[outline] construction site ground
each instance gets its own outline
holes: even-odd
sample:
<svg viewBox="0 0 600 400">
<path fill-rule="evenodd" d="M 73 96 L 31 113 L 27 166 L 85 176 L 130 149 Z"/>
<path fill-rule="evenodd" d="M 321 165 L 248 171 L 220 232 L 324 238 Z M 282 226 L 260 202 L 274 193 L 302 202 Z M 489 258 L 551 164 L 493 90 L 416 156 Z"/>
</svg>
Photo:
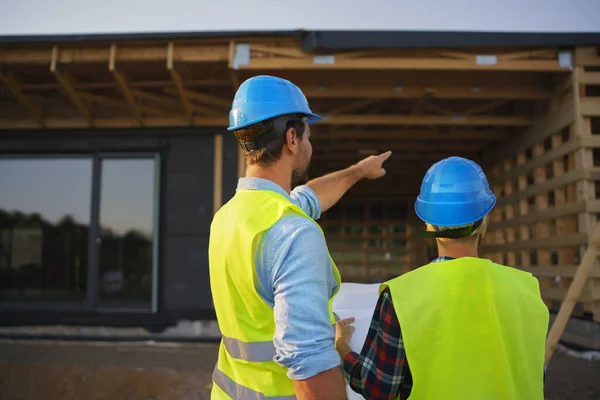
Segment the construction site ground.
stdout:
<svg viewBox="0 0 600 400">
<path fill-rule="evenodd" d="M 82 343 L 76 342 L 22 341 L 2 341 L 0 345 L 0 399 L 5 400 L 115 400 L 198 400 L 209 399 L 211 380 L 211 373 L 215 363 L 218 348 L 217 344 Z M 546 400 L 576 400 L 600 398 L 600 359 L 586 359 L 569 355 L 562 349 L 558 349 L 548 366 Z"/>
</svg>

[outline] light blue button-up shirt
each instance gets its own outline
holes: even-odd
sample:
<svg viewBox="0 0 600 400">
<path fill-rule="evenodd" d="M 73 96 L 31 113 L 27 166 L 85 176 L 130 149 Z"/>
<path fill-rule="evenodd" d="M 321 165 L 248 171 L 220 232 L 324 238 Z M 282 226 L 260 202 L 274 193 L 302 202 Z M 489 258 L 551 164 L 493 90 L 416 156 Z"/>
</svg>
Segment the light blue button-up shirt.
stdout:
<svg viewBox="0 0 600 400">
<path fill-rule="evenodd" d="M 303 380 L 340 365 L 340 358 L 334 347 L 335 331 L 330 323 L 328 309 L 328 300 L 337 286 L 333 272 L 326 243 L 320 230 L 313 222 L 295 213 L 290 213 L 285 215 L 263 235 L 259 243 L 256 259 L 257 278 L 256 289 L 263 300 L 273 309 L 276 326 L 274 341 L 276 352 L 275 361 L 288 369 L 287 375 L 290 379 Z M 298 206 L 310 217 L 316 220 L 321 216 L 320 202 L 313 190 L 306 186 L 296 187 L 290 195 L 278 185 L 271 181 L 258 178 L 240 178 L 237 190 L 268 190 L 281 194 Z"/>
</svg>

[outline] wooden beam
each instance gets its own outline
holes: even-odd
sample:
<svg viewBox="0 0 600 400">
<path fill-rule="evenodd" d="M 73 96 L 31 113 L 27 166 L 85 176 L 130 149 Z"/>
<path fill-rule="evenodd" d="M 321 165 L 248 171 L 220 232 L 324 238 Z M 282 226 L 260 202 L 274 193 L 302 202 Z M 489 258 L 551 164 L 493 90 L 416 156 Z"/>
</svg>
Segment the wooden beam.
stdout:
<svg viewBox="0 0 600 400">
<path fill-rule="evenodd" d="M 80 118 L 46 118 L 45 125 L 45 129 L 71 129 L 86 128 L 90 125 L 87 120 Z M 175 116 L 171 117 L 146 117 L 144 120 L 144 127 L 184 127 L 189 126 L 189 122 L 184 116 Z M 139 127 L 139 121 L 134 118 L 121 117 L 119 118 L 103 118 L 94 120 L 94 127 L 99 128 L 128 128 Z M 194 119 L 194 126 L 201 127 L 214 127 L 223 128 L 227 126 L 227 115 L 223 116 L 196 116 Z M 30 120 L 20 120 L 0 119 L 0 129 L 20 130 L 21 129 L 38 129 L 39 125 L 36 121 Z"/>
<path fill-rule="evenodd" d="M 30 115 L 32 119 L 36 121 L 39 125 L 43 127 L 44 123 L 43 118 L 41 114 L 23 91 L 22 89 L 22 85 L 12 72 L 9 72 L 5 74 L 0 72 L 0 81 L 12 94 L 22 106 L 26 108 Z"/>
<path fill-rule="evenodd" d="M 331 116 L 323 115 L 323 120 L 318 124 L 329 125 L 425 125 L 430 126 L 435 125 L 458 126 L 462 125 L 469 126 L 529 126 L 534 122 L 531 117 L 508 115 L 510 116 L 498 116 L 494 115 L 484 116 L 451 116 L 429 115 L 335 115 Z"/>
<path fill-rule="evenodd" d="M 203 105 L 195 103 L 190 102 L 190 106 L 197 114 L 216 115 L 222 115 L 225 111 L 219 108 L 215 108 L 210 105 Z M 164 92 L 169 94 L 178 95 L 177 90 L 171 89 L 165 89 Z M 185 93 L 189 100 L 195 100 L 192 92 L 186 90 Z"/>
<path fill-rule="evenodd" d="M 494 87 L 479 86 L 471 87 L 466 85 L 456 86 L 419 86 L 415 85 L 397 86 L 392 84 L 386 85 L 371 85 L 367 86 L 350 84 L 344 86 L 339 84 L 320 86 L 314 84 L 300 83 L 298 84 L 308 99 L 317 98 L 397 98 L 416 99 L 421 98 L 428 94 L 435 99 L 487 99 L 492 100 L 496 99 L 511 100 L 533 100 L 551 98 L 552 92 L 542 87 L 536 86 Z"/>
<path fill-rule="evenodd" d="M 225 100 L 221 98 L 211 95 L 197 92 L 189 90 L 186 90 L 186 95 L 190 98 L 199 102 L 208 104 L 224 110 L 229 110 L 231 106 L 231 100 Z"/>
<path fill-rule="evenodd" d="M 108 82 L 82 82 L 72 83 L 75 90 L 91 90 L 114 89 L 118 88 L 118 84 L 114 81 Z M 141 89 L 161 88 L 171 86 L 173 82 L 170 80 L 154 80 L 150 81 L 141 81 L 129 82 L 129 86 L 132 88 Z M 215 80 L 199 79 L 185 81 L 187 87 L 221 87 L 230 85 L 229 81 L 214 79 Z M 58 83 L 23 83 L 23 90 L 28 92 L 43 91 L 51 91 L 62 88 Z"/>
<path fill-rule="evenodd" d="M 596 117 L 600 116 L 600 98 L 591 98 L 582 98 L 580 101 L 580 108 L 581 116 L 588 117 Z"/>
<path fill-rule="evenodd" d="M 490 168 L 495 164 L 518 153 L 526 150 L 532 146 L 555 134 L 571 124 L 575 120 L 574 115 L 573 99 L 570 99 L 563 102 L 556 111 L 548 113 L 535 121 L 533 125 L 518 137 L 500 148 L 495 149 L 486 159 L 486 168 Z"/>
<path fill-rule="evenodd" d="M 228 48 L 226 43 L 217 44 L 197 43 L 179 43 L 173 57 L 175 62 L 186 62 L 190 63 L 207 62 L 226 62 L 228 58 Z M 65 44 L 60 47 L 57 57 L 64 64 L 87 63 L 107 63 L 110 56 L 110 49 L 105 47 L 90 46 L 85 44 Z M 138 42 L 136 43 L 127 43 L 120 45 L 118 59 L 123 62 L 163 62 L 165 58 L 165 52 L 164 43 L 156 42 L 152 44 Z M 0 64 L 43 64 L 51 63 L 51 57 L 46 44 L 35 48 L 27 47 L 3 48 L 0 54 Z"/>
<path fill-rule="evenodd" d="M 530 161 L 520 165 L 490 179 L 491 184 L 501 183 L 513 179 L 517 178 L 521 175 L 526 174 L 538 167 L 542 167 L 556 159 L 557 159 L 577 149 L 582 146 L 583 139 L 581 137 L 577 137 L 572 139 L 556 148 L 549 150 L 542 155 L 535 157 Z M 590 142 L 592 141 L 597 142 L 600 146 L 600 138 L 590 137 L 589 136 Z"/>
<path fill-rule="evenodd" d="M 417 140 L 439 139 L 440 140 L 472 140 L 491 141 L 504 140 L 511 137 L 510 135 L 500 130 L 479 131 L 475 130 L 461 130 L 442 132 L 431 129 L 423 129 L 419 130 L 415 129 L 409 130 L 392 129 L 388 130 L 352 130 L 330 131 L 322 131 L 316 128 L 311 136 L 311 142 L 317 142 L 330 140 L 349 139 L 390 140 L 410 139 Z"/>
<path fill-rule="evenodd" d="M 83 104 L 78 94 L 73 87 L 72 82 L 67 73 L 60 73 L 59 60 L 62 61 L 59 57 L 59 51 L 58 46 L 53 46 L 51 56 L 50 71 L 54 76 L 68 95 L 72 103 L 87 122 L 87 126 L 92 126 L 93 122 L 91 113 Z"/>
<path fill-rule="evenodd" d="M 588 203 L 585 201 L 580 201 L 575 203 L 569 203 L 557 205 L 549 208 L 514 217 L 503 221 L 491 222 L 488 227 L 488 231 L 491 232 L 498 230 L 502 230 L 513 227 L 518 227 L 522 225 L 530 225 L 537 222 L 546 221 L 571 215 L 577 215 L 578 213 L 585 212 L 588 208 Z"/>
<path fill-rule="evenodd" d="M 476 70 L 491 71 L 524 71 L 547 72 L 561 72 L 568 71 L 568 67 L 561 67 L 557 60 L 499 60 L 494 64 L 477 64 L 474 56 L 470 59 L 462 59 L 458 60 L 452 59 L 430 58 L 388 57 L 382 57 L 347 59 L 333 59 L 333 63 L 315 63 L 313 56 L 306 56 L 302 58 L 293 58 L 275 57 L 263 58 L 251 57 L 249 65 L 239 65 L 239 70 L 260 71 L 283 70 L 453 70 L 472 71 Z"/>
<path fill-rule="evenodd" d="M 507 103 L 507 101 L 503 99 L 499 99 L 491 102 L 473 107 L 466 110 L 465 109 L 465 114 L 468 115 L 472 115 L 484 112 L 490 111 L 503 105 Z"/>
<path fill-rule="evenodd" d="M 588 67 L 593 66 L 600 66 L 600 56 L 598 53 L 597 46 L 580 46 L 575 49 L 575 65 Z"/>
<path fill-rule="evenodd" d="M 500 206 L 515 203 L 520 200 L 524 200 L 531 196 L 546 192 L 552 189 L 560 187 L 586 179 L 592 179 L 600 175 L 600 168 L 596 168 L 578 169 L 574 169 L 563 175 L 550 179 L 538 184 L 528 186 L 526 189 L 519 191 L 507 196 L 502 197 L 497 201 L 497 205 Z"/>
<path fill-rule="evenodd" d="M 380 99 L 368 98 L 352 102 L 336 108 L 331 111 L 331 114 L 334 115 L 341 114 L 346 112 L 355 111 L 375 103 Z"/>
<path fill-rule="evenodd" d="M 168 96 L 164 95 L 151 93 L 139 90 L 131 90 L 131 92 L 135 98 L 155 103 L 155 105 L 159 105 L 163 107 L 167 107 L 176 110 L 180 108 L 180 103 L 176 100 Z"/>
<path fill-rule="evenodd" d="M 543 248 L 548 248 L 552 249 L 572 246 L 576 246 L 584 244 L 589 240 L 587 233 L 576 233 L 572 234 L 566 234 L 559 236 L 550 237 L 526 240 L 523 240 L 516 242 L 501 244 L 491 244 L 483 245 L 483 251 L 487 253 L 498 252 L 506 252 L 518 250 L 536 249 Z"/>
<path fill-rule="evenodd" d="M 582 84 L 595 85 L 600 85 L 600 72 L 594 72 L 584 71 L 578 78 L 578 83 Z"/>
<path fill-rule="evenodd" d="M 432 103 L 429 101 L 425 99 L 421 99 L 420 102 L 424 107 L 424 108 L 442 115 L 450 115 L 454 112 L 448 109 Z"/>
<path fill-rule="evenodd" d="M 531 273 L 536 276 L 543 277 L 574 277 L 576 273 L 579 266 L 575 265 L 566 265 L 546 266 L 542 266 L 538 265 L 531 267 L 517 267 L 517 268 Z M 594 266 L 589 273 L 589 277 L 600 278 L 600 266 Z"/>
<path fill-rule="evenodd" d="M 546 343 L 546 364 L 550 361 L 556 346 L 565 329 L 567 322 L 582 291 L 592 268 L 596 265 L 598 253 L 598 248 L 600 240 L 600 224 L 597 225 L 589 242 L 588 247 L 584 254 L 583 258 L 570 286 L 552 326 L 549 332 Z"/>
<path fill-rule="evenodd" d="M 411 152 L 418 150 L 430 150 L 433 148 L 443 148 L 444 151 L 479 151 L 483 150 L 481 144 L 472 142 L 468 143 L 453 142 L 437 141 L 439 142 L 427 141 L 403 141 L 365 142 L 351 141 L 347 140 L 338 142 L 329 146 L 319 143 L 313 144 L 314 152 L 321 151 L 333 154 L 337 151 L 350 150 L 357 152 L 361 150 L 376 149 L 374 150 L 385 151 L 389 150 Z"/>
<path fill-rule="evenodd" d="M 129 106 L 128 103 L 121 100 L 116 99 L 85 92 L 79 92 L 80 97 L 85 100 L 101 104 L 111 107 L 118 108 L 125 108 Z M 137 105 L 137 107 L 141 112 L 165 116 L 170 116 L 174 114 L 174 113 L 161 108 L 157 108 L 149 106 L 141 105 Z"/>
<path fill-rule="evenodd" d="M 116 44 L 112 43 L 110 47 L 109 60 L 109 70 L 117 82 L 120 89 L 131 108 L 137 121 L 140 126 L 142 126 L 144 121 L 143 120 L 141 112 L 137 104 L 132 92 L 127 83 L 126 77 L 121 73 L 118 70 L 116 58 L 116 53 L 117 51 Z"/>
<path fill-rule="evenodd" d="M 175 86 L 177 91 L 186 116 L 191 124 L 193 124 L 194 113 L 191 107 L 189 99 L 184 87 L 182 79 L 180 75 L 176 70 L 174 66 L 174 43 L 169 41 L 167 51 L 167 69 Z"/>
</svg>

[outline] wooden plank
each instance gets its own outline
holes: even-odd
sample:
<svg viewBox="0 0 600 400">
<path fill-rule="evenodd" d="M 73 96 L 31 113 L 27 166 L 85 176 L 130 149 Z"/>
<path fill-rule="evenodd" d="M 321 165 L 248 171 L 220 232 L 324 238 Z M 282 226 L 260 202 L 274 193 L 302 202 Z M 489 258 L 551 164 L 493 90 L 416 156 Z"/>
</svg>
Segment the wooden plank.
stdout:
<svg viewBox="0 0 600 400">
<path fill-rule="evenodd" d="M 600 98 L 591 98 L 582 98 L 580 101 L 580 111 L 582 116 L 587 117 L 595 117 L 600 116 Z"/>
<path fill-rule="evenodd" d="M 314 63 L 312 57 L 298 58 L 285 58 L 274 57 L 270 58 L 251 58 L 249 65 L 238 66 L 240 70 L 256 71 L 285 70 L 415 70 L 456 70 L 471 71 L 475 70 L 496 71 L 523 71 L 554 72 L 567 71 L 568 67 L 561 67 L 557 60 L 514 60 L 504 61 L 500 60 L 494 65 L 479 65 L 473 60 L 463 60 L 424 58 L 399 58 L 395 57 L 377 58 L 364 58 L 336 60 L 331 64 Z"/>
<path fill-rule="evenodd" d="M 572 151 L 573 151 L 582 146 L 583 141 L 582 138 L 575 138 L 563 144 L 556 148 L 552 149 L 524 164 L 522 164 L 491 179 L 489 183 L 498 183 L 517 178 L 520 175 L 526 174 L 538 167 L 544 166 L 553 160 L 559 158 Z M 600 137 L 591 137 L 585 141 L 585 145 L 596 144 L 600 145 Z"/>
<path fill-rule="evenodd" d="M 568 292 L 568 288 L 548 287 L 542 287 L 540 289 L 542 297 L 549 300 L 557 300 L 562 301 L 566 297 Z M 592 302 L 595 300 L 600 298 L 600 294 L 594 290 L 589 286 L 585 286 L 582 290 L 577 299 L 577 301 L 584 303 Z"/>
<path fill-rule="evenodd" d="M 180 75 L 176 70 L 174 66 L 174 42 L 169 42 L 167 50 L 167 65 L 166 67 L 176 88 L 178 94 L 183 108 L 186 116 L 191 124 L 193 124 L 194 112 L 191 106 Z"/>
<path fill-rule="evenodd" d="M 79 90 L 93 90 L 116 89 L 119 87 L 115 81 L 105 82 L 99 81 L 101 82 L 74 82 L 73 85 L 74 89 Z M 130 88 L 143 89 L 153 89 L 166 87 L 172 84 L 171 80 L 141 80 L 139 81 L 129 82 Z M 193 80 L 186 81 L 186 85 L 190 87 L 216 87 L 229 86 L 230 82 L 227 80 L 211 79 L 213 80 L 203 79 L 195 79 Z M 23 89 L 26 91 L 51 91 L 61 88 L 60 84 L 56 83 L 23 83 Z"/>
<path fill-rule="evenodd" d="M 18 101 L 22 106 L 26 108 L 33 120 L 35 120 L 42 128 L 44 123 L 43 118 L 41 114 L 28 97 L 22 90 L 22 85 L 20 82 L 12 72 L 4 73 L 0 72 L 0 81 L 12 94 Z"/>
<path fill-rule="evenodd" d="M 66 129 L 85 128 L 89 127 L 89 121 L 79 118 L 47 118 L 45 125 L 45 129 Z M 183 116 L 179 117 L 146 117 L 144 120 L 144 126 L 149 127 L 182 127 L 189 126 L 189 122 Z M 134 118 L 103 118 L 94 120 L 94 128 L 122 128 L 139 127 L 139 122 Z M 203 127 L 218 127 L 222 128 L 227 126 L 227 116 L 196 116 L 194 119 L 194 126 Z M 0 119 L 0 129 L 8 129 L 12 130 L 27 129 L 35 129 L 39 128 L 38 123 L 32 120 L 14 120 Z"/>
<path fill-rule="evenodd" d="M 269 54 L 289 57 L 296 58 L 305 57 L 307 54 L 298 48 L 282 47 L 257 44 L 252 43 L 251 48 L 251 52 L 260 52 Z"/>
<path fill-rule="evenodd" d="M 467 151 L 475 151 L 482 150 L 481 144 L 476 142 L 467 143 L 453 142 L 446 142 L 442 141 L 438 142 L 428 141 L 411 141 L 407 140 L 403 141 L 383 142 L 369 142 L 351 141 L 349 140 L 334 144 L 335 152 L 346 150 L 352 150 L 356 153 L 360 150 L 376 149 L 383 148 L 379 151 L 395 150 L 411 152 L 418 149 L 425 150 L 429 149 L 433 146 L 437 145 L 443 147 L 444 151 L 462 150 Z M 328 151 L 333 154 L 328 146 L 322 142 L 317 142 L 312 144 L 315 152 L 322 151 Z"/>
<path fill-rule="evenodd" d="M 497 202 L 498 205 L 503 205 L 513 203 L 520 200 L 526 199 L 531 196 L 548 191 L 548 190 L 571 184 L 583 179 L 591 179 L 598 174 L 600 174 L 600 168 L 590 168 L 588 169 L 578 169 L 572 170 L 562 176 L 547 180 L 542 183 L 530 186 L 525 189 L 511 195 L 500 198 Z"/>
<path fill-rule="evenodd" d="M 59 70 L 59 60 L 62 61 L 59 57 L 59 50 L 57 46 L 53 46 L 50 65 L 50 71 L 61 85 L 78 111 L 85 119 L 88 127 L 92 125 L 92 116 L 89 110 L 84 106 L 82 101 L 78 94 L 74 89 L 70 77 L 65 73 L 61 73 Z"/>
<path fill-rule="evenodd" d="M 522 267 L 515 267 L 517 268 L 531 273 L 536 276 L 553 277 L 574 277 L 579 266 L 575 265 L 560 265 L 558 266 L 548 266 Z M 596 265 L 590 270 L 589 277 L 600 278 L 600 266 Z"/>
<path fill-rule="evenodd" d="M 600 57 L 597 52 L 597 46 L 586 46 L 584 47 L 577 47 L 575 50 L 575 66 L 600 66 Z"/>
<path fill-rule="evenodd" d="M 78 92 L 81 99 L 97 103 L 116 108 L 125 108 L 129 106 L 129 104 L 123 101 L 108 97 L 84 92 Z M 149 106 L 138 105 L 138 107 L 141 112 L 165 116 L 170 116 L 174 113 L 161 108 L 157 108 Z"/>
<path fill-rule="evenodd" d="M 191 99 L 208 104 L 227 111 L 231 108 L 231 100 L 225 100 L 215 96 L 190 90 L 186 90 L 186 95 Z"/>
<path fill-rule="evenodd" d="M 222 198 L 223 194 L 223 134 L 216 134 L 214 137 L 214 160 L 213 183 L 213 210 L 215 214 L 222 206 L 223 204 Z"/>
<path fill-rule="evenodd" d="M 125 98 L 127 102 L 130 106 L 139 125 L 143 125 L 143 120 L 141 112 L 133 95 L 127 83 L 126 77 L 121 73 L 118 70 L 116 62 L 116 57 L 117 49 L 116 44 L 111 44 L 110 48 L 108 68 L 109 72 L 112 74 Z"/>
<path fill-rule="evenodd" d="M 501 100 L 497 100 L 470 108 L 464 112 L 468 115 L 472 115 L 492 110 L 506 104 L 507 102 L 506 100 L 502 99 Z"/>
<path fill-rule="evenodd" d="M 584 254 L 583 258 L 565 297 L 562 303 L 556 318 L 548 334 L 546 345 L 546 364 L 550 361 L 556 346 L 564 330 L 568 320 L 579 297 L 585 285 L 590 272 L 596 264 L 597 260 L 600 237 L 600 225 L 598 223 L 590 240 L 589 245 Z"/>
<path fill-rule="evenodd" d="M 331 115 L 342 114 L 351 111 L 355 111 L 365 107 L 371 105 L 380 99 L 366 98 L 368 99 L 363 99 L 349 103 L 331 110 Z"/>
<path fill-rule="evenodd" d="M 331 116 L 323 115 L 323 120 L 318 124 L 327 125 L 360 125 L 364 124 L 369 125 L 422 125 L 469 126 L 529 126 L 534 122 L 531 117 L 519 116 L 496 116 L 492 115 L 470 116 L 461 116 L 455 117 L 451 116 L 431 115 L 337 115 Z"/>
<path fill-rule="evenodd" d="M 559 106 L 557 110 L 548 113 L 541 118 L 537 119 L 531 127 L 516 139 L 499 148 L 490 155 L 486 161 L 486 165 L 492 165 L 505 158 L 510 157 L 519 152 L 524 151 L 536 144 L 541 142 L 550 136 L 568 126 L 575 120 L 574 116 L 573 101 L 569 99 Z"/>
<path fill-rule="evenodd" d="M 228 58 L 228 47 L 226 43 L 216 44 L 191 43 L 178 45 L 173 57 L 175 62 L 187 62 L 191 63 L 204 62 L 226 62 Z M 88 46 L 84 44 L 65 44 L 60 47 L 58 57 L 63 64 L 80 63 L 105 63 L 109 61 L 110 53 L 110 47 Z M 118 60 L 124 62 L 163 62 L 166 57 L 164 43 L 148 44 L 139 43 L 139 44 L 126 43 L 119 46 Z M 51 51 L 49 45 L 41 45 L 36 48 L 4 48 L 0 53 L 0 64 L 49 64 L 51 60 Z"/>
<path fill-rule="evenodd" d="M 588 207 L 588 202 L 584 201 L 580 201 L 576 203 L 570 203 L 559 205 L 553 207 L 519 216 L 500 222 L 491 222 L 488 227 L 490 232 L 500 229 L 505 229 L 522 225 L 527 225 L 542 221 L 558 218 L 570 215 L 575 215 L 586 210 Z"/>
<path fill-rule="evenodd" d="M 347 130 L 333 131 L 321 130 L 317 125 L 314 129 L 311 138 L 311 143 L 331 140 L 348 139 L 389 140 L 411 139 L 416 140 L 426 140 L 435 139 L 447 141 L 462 140 L 495 141 L 504 140 L 510 137 L 508 133 L 501 130 L 487 130 L 483 131 L 477 130 L 458 130 L 446 132 L 442 132 L 432 129 L 412 129 L 408 130 L 400 129 L 374 130 Z"/>
<path fill-rule="evenodd" d="M 475 88 L 467 86 L 423 86 L 409 85 L 405 86 L 383 85 L 371 85 L 367 86 L 354 83 L 342 86 L 338 84 L 322 86 L 302 82 L 298 85 L 308 99 L 319 98 L 374 98 L 381 99 L 386 98 L 417 99 L 428 95 L 436 99 L 500 99 L 507 100 L 528 99 L 532 100 L 550 98 L 552 93 L 543 87 L 533 86 L 497 87 L 488 87 L 484 86 Z"/>
<path fill-rule="evenodd" d="M 582 245 L 587 243 L 589 237 L 587 233 L 577 233 L 573 234 L 552 237 L 523 240 L 508 244 L 491 244 L 484 246 L 484 252 L 493 252 L 536 249 L 543 248 L 553 249 L 556 248 Z"/>
<path fill-rule="evenodd" d="M 596 85 L 600 85 L 600 72 L 596 72 L 584 71 L 577 79 L 578 83 L 583 84 Z"/>
</svg>

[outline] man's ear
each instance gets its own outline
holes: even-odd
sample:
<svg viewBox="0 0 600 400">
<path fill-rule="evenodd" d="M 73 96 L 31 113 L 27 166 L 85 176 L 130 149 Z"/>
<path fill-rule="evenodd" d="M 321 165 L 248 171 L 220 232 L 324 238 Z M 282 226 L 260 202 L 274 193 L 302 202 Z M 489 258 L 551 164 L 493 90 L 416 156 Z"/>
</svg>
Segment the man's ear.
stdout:
<svg viewBox="0 0 600 400">
<path fill-rule="evenodd" d="M 295 128 L 292 127 L 286 130 L 286 143 L 289 150 L 294 154 L 298 153 L 299 144 L 299 140 Z"/>
</svg>

